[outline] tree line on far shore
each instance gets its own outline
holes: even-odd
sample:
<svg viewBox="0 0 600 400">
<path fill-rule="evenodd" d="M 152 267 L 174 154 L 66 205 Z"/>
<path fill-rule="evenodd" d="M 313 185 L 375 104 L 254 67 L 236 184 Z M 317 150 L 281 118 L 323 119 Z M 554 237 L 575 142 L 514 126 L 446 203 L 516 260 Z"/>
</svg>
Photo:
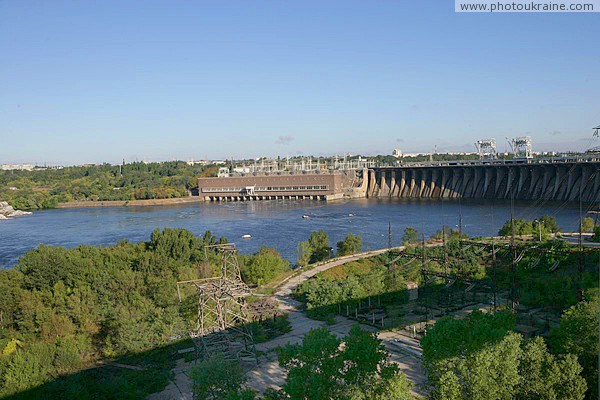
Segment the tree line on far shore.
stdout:
<svg viewBox="0 0 600 400">
<path fill-rule="evenodd" d="M 116 200 L 121 201 L 186 197 L 197 188 L 197 177 L 216 175 L 216 166 L 189 165 L 182 161 L 170 161 L 172 162 L 150 163 L 138 162 L 115 165 L 109 164 L 67 167 L 60 169 L 49 168 L 30 171 L 0 171 L 0 200 L 6 201 L 17 209 L 35 209 L 54 208 L 59 203 L 75 201 L 107 201 Z"/>
</svg>

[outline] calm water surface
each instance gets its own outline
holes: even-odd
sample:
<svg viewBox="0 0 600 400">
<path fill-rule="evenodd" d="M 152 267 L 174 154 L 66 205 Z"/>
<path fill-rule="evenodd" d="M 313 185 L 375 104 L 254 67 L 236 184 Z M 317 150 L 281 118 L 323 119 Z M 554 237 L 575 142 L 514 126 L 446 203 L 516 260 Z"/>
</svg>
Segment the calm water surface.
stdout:
<svg viewBox="0 0 600 400">
<path fill-rule="evenodd" d="M 364 250 L 382 248 L 388 246 L 388 222 L 392 224 L 393 244 L 400 245 L 402 232 L 406 226 L 412 226 L 430 236 L 444 225 L 457 227 L 460 204 L 455 200 L 359 199 L 330 203 L 315 201 L 274 201 L 209 204 L 198 203 L 189 205 L 173 206 L 44 210 L 30 215 L 0 222 L 0 268 L 12 267 L 21 255 L 43 243 L 49 245 L 72 247 L 82 244 L 99 245 L 112 245 L 122 238 L 135 242 L 148 240 L 153 228 L 175 227 L 186 228 L 198 236 L 208 229 L 218 236 L 224 236 L 231 242 L 235 242 L 242 253 L 254 252 L 264 245 L 276 248 L 284 257 L 295 263 L 297 243 L 308 238 L 311 231 L 322 229 L 328 233 L 332 246 L 350 232 L 362 235 Z M 496 234 L 501 225 L 510 217 L 510 206 L 507 202 L 471 201 L 462 200 L 463 230 L 471 236 Z M 563 230 L 577 230 L 578 207 L 553 204 L 520 203 L 515 205 L 515 217 L 532 219 L 546 214 L 555 216 Z M 252 234 L 252 239 L 240 239 L 243 234 Z"/>
</svg>

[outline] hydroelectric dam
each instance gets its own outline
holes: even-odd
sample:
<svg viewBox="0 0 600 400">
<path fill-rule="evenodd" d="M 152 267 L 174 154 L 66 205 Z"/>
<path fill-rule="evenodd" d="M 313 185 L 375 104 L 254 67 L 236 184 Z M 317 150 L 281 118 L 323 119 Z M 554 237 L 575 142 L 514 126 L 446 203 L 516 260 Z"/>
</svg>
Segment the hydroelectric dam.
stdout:
<svg viewBox="0 0 600 400">
<path fill-rule="evenodd" d="M 461 198 L 484 199 L 502 199 L 564 201 L 579 201 L 580 197 L 583 202 L 590 203 L 600 202 L 600 156 L 588 156 L 584 157 L 566 157 L 547 159 L 490 160 L 418 163 L 392 167 L 369 168 L 366 196 L 373 198 Z"/>
</svg>

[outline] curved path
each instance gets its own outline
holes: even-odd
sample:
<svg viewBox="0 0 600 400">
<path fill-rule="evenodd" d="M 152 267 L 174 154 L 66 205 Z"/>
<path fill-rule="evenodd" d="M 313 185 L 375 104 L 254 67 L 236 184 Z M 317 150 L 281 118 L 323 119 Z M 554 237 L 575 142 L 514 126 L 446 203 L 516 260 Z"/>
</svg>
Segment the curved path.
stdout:
<svg viewBox="0 0 600 400">
<path fill-rule="evenodd" d="M 273 350 L 281 345 L 299 343 L 305 334 L 312 329 L 327 325 L 322 321 L 317 321 L 309 318 L 301 310 L 301 303 L 291 298 L 290 295 L 297 286 L 319 273 L 340 265 L 367 257 L 382 254 L 390 250 L 386 248 L 337 258 L 301 272 L 279 285 L 274 295 L 278 301 L 282 311 L 288 313 L 288 319 L 291 325 L 291 332 L 256 346 L 258 350 L 267 354 L 265 360 L 261 360 L 259 367 L 248 372 L 248 386 L 260 392 L 270 387 L 280 387 L 285 381 L 285 374 L 279 366 Z M 378 336 L 386 347 L 391 356 L 391 360 L 397 363 L 414 385 L 413 392 L 418 395 L 425 395 L 426 374 L 420 363 L 420 348 L 419 343 L 408 337 L 397 332 L 378 332 Z M 329 330 L 340 338 L 346 336 L 357 322 L 337 315 L 335 324 L 327 326 Z M 369 325 L 361 325 L 362 329 L 375 332 L 378 330 Z M 403 246 L 393 248 L 393 250 L 404 250 Z"/>
<path fill-rule="evenodd" d="M 274 349 L 282 345 L 302 342 L 302 337 L 312 329 L 327 325 L 322 321 L 317 321 L 309 318 L 301 310 L 301 303 L 291 298 L 291 294 L 298 285 L 319 273 L 334 267 L 363 258 L 383 254 L 391 249 L 385 248 L 336 258 L 300 272 L 283 281 L 278 287 L 274 295 L 282 312 L 287 313 L 291 327 L 291 331 L 270 341 L 256 345 L 257 350 L 264 354 L 261 358 L 258 367 L 249 371 L 247 385 L 261 393 L 270 387 L 279 388 L 285 381 L 285 372 L 280 368 Z M 392 361 L 398 363 L 401 369 L 413 383 L 413 392 L 418 395 L 426 394 L 425 388 L 426 380 L 425 373 L 421 365 L 419 344 L 413 339 L 399 333 L 386 331 L 377 334 L 390 353 Z M 174 371 L 176 377 L 162 392 L 151 395 L 150 400 L 192 399 L 191 382 L 187 374 L 190 365 L 178 359 L 178 363 Z M 337 315 L 335 324 L 329 325 L 328 329 L 339 337 L 346 336 L 356 322 Z M 365 325 L 360 325 L 363 329 L 375 332 L 378 329 Z M 401 250 L 405 247 L 393 247 L 393 250 Z"/>
</svg>

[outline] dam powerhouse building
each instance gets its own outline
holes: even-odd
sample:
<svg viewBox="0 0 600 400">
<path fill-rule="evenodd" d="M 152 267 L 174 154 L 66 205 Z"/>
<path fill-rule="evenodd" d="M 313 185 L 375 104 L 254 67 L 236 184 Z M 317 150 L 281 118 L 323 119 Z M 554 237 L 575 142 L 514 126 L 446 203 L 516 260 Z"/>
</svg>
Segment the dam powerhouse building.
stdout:
<svg viewBox="0 0 600 400">
<path fill-rule="evenodd" d="M 301 173 L 295 174 L 280 172 L 281 173 L 258 175 L 250 174 L 246 175 L 210 178 L 198 178 L 198 185 L 199 196 L 203 197 L 205 201 L 236 201 L 259 200 L 294 199 L 335 200 L 343 197 L 343 173 Z"/>
<path fill-rule="evenodd" d="M 600 155 L 585 155 L 580 156 L 539 159 L 475 160 L 409 163 L 403 165 L 386 167 L 373 166 L 342 170 L 254 172 L 210 178 L 198 179 L 199 194 L 205 201 L 229 201 L 295 199 L 308 199 L 331 200 L 342 198 L 382 198 L 387 197 L 410 198 L 452 198 L 541 200 L 593 203 L 600 202 Z"/>
</svg>

